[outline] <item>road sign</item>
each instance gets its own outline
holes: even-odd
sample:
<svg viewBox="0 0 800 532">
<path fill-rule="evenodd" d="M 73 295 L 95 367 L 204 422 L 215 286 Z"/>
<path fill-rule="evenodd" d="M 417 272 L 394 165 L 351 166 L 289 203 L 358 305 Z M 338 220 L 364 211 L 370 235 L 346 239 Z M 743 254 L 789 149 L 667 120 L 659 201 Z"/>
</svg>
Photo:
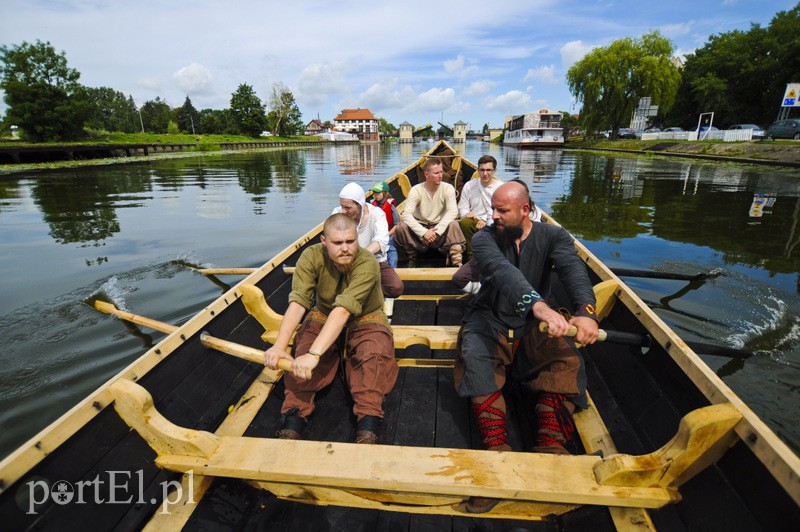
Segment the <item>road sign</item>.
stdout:
<svg viewBox="0 0 800 532">
<path fill-rule="evenodd" d="M 785 93 L 782 100 L 782 107 L 800 107 L 800 83 L 788 83 Z"/>
</svg>

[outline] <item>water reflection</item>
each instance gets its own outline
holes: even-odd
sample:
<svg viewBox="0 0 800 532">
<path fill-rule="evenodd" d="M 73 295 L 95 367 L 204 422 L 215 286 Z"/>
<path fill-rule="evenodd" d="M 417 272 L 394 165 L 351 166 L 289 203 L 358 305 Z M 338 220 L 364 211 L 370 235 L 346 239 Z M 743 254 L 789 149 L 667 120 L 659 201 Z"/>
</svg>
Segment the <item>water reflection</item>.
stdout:
<svg viewBox="0 0 800 532">
<path fill-rule="evenodd" d="M 512 147 L 508 147 L 503 150 L 503 161 L 506 167 L 514 169 L 517 171 L 519 177 L 527 181 L 537 182 L 544 178 L 552 178 L 555 173 L 562 156 L 563 150 L 559 149 L 535 150 L 528 150 Z"/>
<path fill-rule="evenodd" d="M 642 235 L 654 236 L 669 241 L 710 248 L 720 253 L 725 264 L 739 264 L 767 269 L 774 273 L 795 273 L 800 271 L 800 256 L 795 252 L 800 236 L 798 229 L 798 211 L 800 204 L 798 190 L 751 167 L 735 167 L 731 165 L 702 165 L 683 162 L 642 159 L 617 159 L 583 156 L 575 159 L 570 168 L 573 178 L 565 193 L 555 198 L 551 207 L 556 220 L 568 221 L 569 229 L 580 238 L 592 241 L 606 240 L 617 241 Z M 753 189 L 760 190 L 771 199 L 767 202 L 771 216 L 761 217 L 758 224 L 752 224 Z"/>
<path fill-rule="evenodd" d="M 342 175 L 375 175 L 376 168 L 380 165 L 381 157 L 381 145 L 377 144 L 353 145 L 343 146 L 336 151 L 338 169 Z"/>
<path fill-rule="evenodd" d="M 77 178 L 43 178 L 34 182 L 30 193 L 42 213 L 43 221 L 50 226 L 50 235 L 57 243 L 93 242 L 97 244 L 121 230 L 111 196 L 133 192 L 142 192 L 150 186 L 147 182 L 126 180 L 122 183 L 117 183 L 116 179 L 109 179 L 99 175 Z M 134 201 L 130 206 L 138 206 Z"/>
</svg>

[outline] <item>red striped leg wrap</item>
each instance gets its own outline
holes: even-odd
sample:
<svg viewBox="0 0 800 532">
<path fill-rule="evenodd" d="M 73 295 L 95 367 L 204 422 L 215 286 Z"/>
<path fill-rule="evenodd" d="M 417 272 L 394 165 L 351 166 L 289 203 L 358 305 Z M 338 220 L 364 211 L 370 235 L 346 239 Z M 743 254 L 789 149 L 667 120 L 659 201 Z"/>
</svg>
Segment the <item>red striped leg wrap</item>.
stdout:
<svg viewBox="0 0 800 532">
<path fill-rule="evenodd" d="M 487 449 L 500 445 L 508 445 L 507 436 L 506 413 L 495 407 L 491 406 L 502 394 L 501 390 L 498 390 L 481 404 L 472 404 L 481 436 Z M 487 417 L 488 413 L 497 417 L 496 419 Z"/>
<path fill-rule="evenodd" d="M 575 428 L 570 411 L 563 403 L 569 399 L 565 395 L 548 392 L 542 392 L 539 397 L 536 412 L 538 427 L 536 445 L 540 447 L 561 446 L 572 438 L 575 432 Z M 559 435 L 563 438 L 560 442 L 554 435 Z"/>
</svg>

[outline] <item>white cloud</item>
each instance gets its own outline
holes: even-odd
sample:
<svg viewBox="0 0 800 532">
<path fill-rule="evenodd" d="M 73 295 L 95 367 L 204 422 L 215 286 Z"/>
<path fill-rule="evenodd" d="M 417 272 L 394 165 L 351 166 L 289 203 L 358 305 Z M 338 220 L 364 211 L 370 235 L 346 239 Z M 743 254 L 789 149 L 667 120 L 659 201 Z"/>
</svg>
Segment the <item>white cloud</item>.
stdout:
<svg viewBox="0 0 800 532">
<path fill-rule="evenodd" d="M 463 69 L 465 60 L 463 55 L 458 55 L 455 59 L 451 60 L 444 60 L 444 66 L 445 72 L 449 75 L 453 75 L 459 73 Z"/>
<path fill-rule="evenodd" d="M 443 63 L 446 75 L 454 77 L 465 78 L 476 75 L 480 70 L 476 64 L 465 66 L 468 61 L 466 61 L 463 55 L 458 55 L 454 60 L 445 60 Z"/>
<path fill-rule="evenodd" d="M 198 63 L 192 63 L 181 68 L 173 74 L 173 79 L 179 88 L 188 93 L 202 93 L 210 88 L 213 77 L 210 70 Z"/>
<path fill-rule="evenodd" d="M 397 110 L 403 113 L 462 112 L 469 109 L 469 105 L 464 102 L 457 101 L 455 90 L 451 88 L 432 88 L 421 93 L 417 93 L 413 88 L 408 85 L 398 88 L 396 79 L 390 79 L 372 85 L 357 98 L 358 104 L 362 107 L 368 107 L 371 111 L 380 113 L 389 110 Z"/>
<path fill-rule="evenodd" d="M 487 98 L 484 103 L 485 107 L 490 110 L 513 113 L 519 112 L 520 113 L 524 112 L 531 100 L 531 96 L 526 93 L 518 90 L 512 90 L 501 95 Z"/>
<path fill-rule="evenodd" d="M 562 60 L 562 65 L 566 70 L 576 62 L 580 60 L 596 46 L 587 44 L 579 40 L 575 40 L 567 43 L 561 47 L 560 52 Z"/>
<path fill-rule="evenodd" d="M 298 101 L 306 105 L 317 106 L 326 103 L 330 95 L 345 94 L 348 89 L 345 80 L 350 68 L 344 63 L 320 63 L 307 66 L 300 74 L 298 84 Z"/>
<path fill-rule="evenodd" d="M 694 25 L 692 21 L 672 24 L 663 25 L 660 28 L 661 33 L 669 38 L 673 38 L 687 35 L 691 33 Z"/>
<path fill-rule="evenodd" d="M 454 89 L 450 88 L 443 89 L 436 87 L 428 90 L 418 95 L 415 101 L 406 107 L 409 111 L 424 112 L 435 112 L 449 109 L 457 103 Z"/>
<path fill-rule="evenodd" d="M 368 89 L 358 96 L 357 101 L 364 107 L 366 107 L 375 112 L 383 111 L 389 109 L 401 109 L 411 104 L 417 97 L 416 93 L 408 85 L 400 89 L 396 89 L 397 79 L 388 79 L 371 85 Z"/>
<path fill-rule="evenodd" d="M 473 82 L 462 92 L 466 96 L 475 96 L 485 94 L 497 85 L 497 82 L 490 80 L 486 79 L 482 79 Z"/>
<path fill-rule="evenodd" d="M 533 69 L 529 69 L 523 80 L 524 81 L 528 81 L 533 80 L 549 84 L 554 84 L 558 82 L 554 75 L 555 69 L 553 65 L 548 66 L 541 66 Z"/>
</svg>

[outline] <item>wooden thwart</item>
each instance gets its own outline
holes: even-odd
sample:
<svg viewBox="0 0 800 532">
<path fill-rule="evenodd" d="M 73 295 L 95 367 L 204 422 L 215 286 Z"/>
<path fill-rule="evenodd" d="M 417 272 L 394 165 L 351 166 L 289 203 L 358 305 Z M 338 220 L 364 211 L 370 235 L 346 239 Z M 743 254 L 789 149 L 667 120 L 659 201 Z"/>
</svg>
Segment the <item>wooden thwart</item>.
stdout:
<svg viewBox="0 0 800 532">
<path fill-rule="evenodd" d="M 411 345 L 425 345 L 432 349 L 455 349 L 459 326 L 392 326 L 394 337 L 395 348 L 405 349 Z M 262 291 L 254 285 L 243 283 L 238 288 L 243 303 L 247 311 L 264 327 L 265 331 L 262 335 L 263 340 L 270 343 L 274 343 L 278 333 L 283 316 L 279 314 L 269 307 Z"/>
<path fill-rule="evenodd" d="M 732 428 L 741 417 L 732 405 L 715 405 L 692 412 L 682 420 L 676 437 L 657 452 L 641 457 L 617 455 L 604 459 L 594 456 L 571 456 L 525 453 L 426 448 L 217 436 L 211 433 L 178 427 L 167 420 L 155 409 L 149 393 L 138 384 L 121 379 L 110 387 L 117 413 L 138 432 L 158 454 L 156 464 L 170 470 L 212 476 L 241 478 L 275 490 L 279 495 L 295 500 L 302 499 L 307 487 L 319 496 L 330 489 L 342 494 L 330 497 L 334 502 L 312 501 L 318 504 L 335 504 L 344 497 L 359 497 L 364 503 L 388 500 L 406 512 L 406 505 L 422 507 L 436 506 L 444 513 L 459 513 L 461 501 L 474 495 L 542 504 L 552 513 L 554 508 L 572 509 L 575 505 L 590 504 L 621 507 L 658 508 L 681 499 L 675 488 L 717 459 L 736 438 Z"/>
</svg>

